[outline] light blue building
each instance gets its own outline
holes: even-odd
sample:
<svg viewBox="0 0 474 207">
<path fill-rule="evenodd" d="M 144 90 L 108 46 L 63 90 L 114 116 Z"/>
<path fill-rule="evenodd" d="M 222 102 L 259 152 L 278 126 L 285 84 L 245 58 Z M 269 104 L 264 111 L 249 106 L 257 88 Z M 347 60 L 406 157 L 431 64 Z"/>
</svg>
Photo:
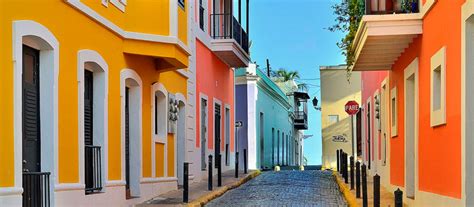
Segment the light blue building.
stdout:
<svg viewBox="0 0 474 207">
<path fill-rule="evenodd" d="M 300 99 L 300 92 L 288 90 L 284 91 L 264 73 L 256 68 L 256 64 L 250 64 L 248 68 L 241 68 L 236 70 L 235 74 L 236 90 L 236 121 L 242 121 L 244 126 L 236 130 L 237 147 L 241 163 L 243 160 L 243 153 L 246 148 L 248 157 L 248 169 L 270 169 L 277 165 L 281 166 L 290 165 L 300 165 L 303 159 L 302 144 L 303 138 L 303 134 L 301 130 L 307 129 L 306 102 L 308 98 L 306 92 L 303 99 Z M 290 88 L 297 89 L 296 85 L 293 80 L 286 83 L 280 83 L 280 85 L 290 85 Z"/>
</svg>

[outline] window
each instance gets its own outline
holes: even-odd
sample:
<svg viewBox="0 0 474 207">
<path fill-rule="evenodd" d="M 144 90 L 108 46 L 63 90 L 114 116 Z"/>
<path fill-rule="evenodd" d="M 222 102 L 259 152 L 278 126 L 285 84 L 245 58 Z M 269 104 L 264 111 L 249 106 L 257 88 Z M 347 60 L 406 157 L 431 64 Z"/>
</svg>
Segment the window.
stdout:
<svg viewBox="0 0 474 207">
<path fill-rule="evenodd" d="M 328 115 L 328 121 L 330 125 L 335 123 L 339 122 L 339 116 L 337 115 Z"/>
<path fill-rule="evenodd" d="M 184 11 L 185 9 L 185 0 L 178 0 L 178 4 Z"/>
<path fill-rule="evenodd" d="M 157 90 L 156 92 L 155 90 L 154 101 L 154 134 L 158 136 L 159 139 L 164 139 L 167 133 L 167 102 L 167 98 L 165 94 L 161 91 Z"/>
<path fill-rule="evenodd" d="M 398 126 L 397 109 L 398 104 L 397 103 L 397 89 L 395 86 L 391 91 L 390 108 L 391 106 L 391 136 L 394 137 L 398 135 L 398 131 L 397 130 Z"/>
<path fill-rule="evenodd" d="M 125 12 L 125 7 L 127 4 L 126 0 L 109 0 L 109 2 L 113 4 L 116 8 L 123 12 Z"/>
<path fill-rule="evenodd" d="M 445 74 L 446 68 L 445 64 L 446 54 L 446 48 L 444 47 L 437 52 L 432 56 L 431 61 L 431 91 L 430 89 L 431 97 L 431 112 L 430 117 L 431 127 L 440 126 L 438 125 L 446 124 L 446 110 L 445 103 L 446 99 L 445 88 Z"/>
<path fill-rule="evenodd" d="M 205 16 L 206 11 L 204 5 L 206 0 L 199 0 L 199 25 L 201 30 L 205 31 L 205 22 L 206 24 L 205 18 L 206 14 Z"/>
</svg>

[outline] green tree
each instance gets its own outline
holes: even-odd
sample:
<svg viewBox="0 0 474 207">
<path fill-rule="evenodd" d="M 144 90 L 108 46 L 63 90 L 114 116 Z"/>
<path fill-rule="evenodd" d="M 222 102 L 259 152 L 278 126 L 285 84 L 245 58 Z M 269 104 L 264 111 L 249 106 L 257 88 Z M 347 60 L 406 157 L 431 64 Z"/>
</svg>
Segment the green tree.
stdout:
<svg viewBox="0 0 474 207">
<path fill-rule="evenodd" d="M 336 45 L 342 50 L 342 54 L 346 56 L 346 63 L 349 69 L 353 65 L 354 61 L 354 52 L 352 46 L 353 42 L 359 26 L 361 19 L 365 12 L 365 4 L 364 0 L 342 0 L 342 2 L 334 5 L 332 7 L 336 16 L 335 23 L 334 25 L 328 28 L 329 31 L 334 32 L 338 31 L 342 32 L 347 35 L 339 41 Z"/>
<path fill-rule="evenodd" d="M 294 80 L 295 79 L 300 78 L 299 73 L 298 71 L 289 71 L 285 69 L 281 68 L 276 72 L 278 77 L 282 78 L 282 81 L 285 82 L 290 80 Z"/>
</svg>

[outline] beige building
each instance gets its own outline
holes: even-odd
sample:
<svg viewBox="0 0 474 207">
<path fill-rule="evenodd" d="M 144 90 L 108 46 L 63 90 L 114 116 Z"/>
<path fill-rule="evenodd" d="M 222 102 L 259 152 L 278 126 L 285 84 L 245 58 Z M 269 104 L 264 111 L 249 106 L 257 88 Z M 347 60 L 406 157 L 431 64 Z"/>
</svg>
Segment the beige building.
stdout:
<svg viewBox="0 0 474 207">
<path fill-rule="evenodd" d="M 349 79 L 346 69 L 346 66 L 342 65 L 338 66 L 320 66 L 321 102 L 322 140 L 322 165 L 323 169 L 336 168 L 336 149 L 343 149 L 346 153 L 356 155 L 358 147 L 356 144 L 357 134 L 357 116 L 354 114 L 353 120 L 345 111 L 345 106 L 348 101 L 354 100 L 360 104 L 361 102 L 361 74 L 358 72 L 352 72 Z"/>
</svg>

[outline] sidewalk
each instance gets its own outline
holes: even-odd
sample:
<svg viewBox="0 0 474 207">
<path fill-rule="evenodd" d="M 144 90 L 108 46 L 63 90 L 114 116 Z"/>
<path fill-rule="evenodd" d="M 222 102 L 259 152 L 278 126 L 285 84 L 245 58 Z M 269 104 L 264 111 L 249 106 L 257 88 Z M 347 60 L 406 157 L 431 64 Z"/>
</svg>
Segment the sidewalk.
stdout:
<svg viewBox="0 0 474 207">
<path fill-rule="evenodd" d="M 355 175 L 354 176 L 354 190 L 350 190 L 351 185 L 350 184 L 350 176 L 347 184 L 344 183 L 344 178 L 337 172 L 333 172 L 336 178 L 339 185 L 341 191 L 346 198 L 350 207 L 357 206 L 362 207 L 362 179 L 361 182 L 361 198 L 356 198 L 356 194 Z M 394 207 L 394 196 L 393 192 L 387 191 L 382 185 L 380 188 L 380 206 L 387 207 Z M 367 176 L 367 185 L 368 205 L 369 207 L 373 206 L 373 176 Z M 403 205 L 406 206 L 406 204 Z"/>
<path fill-rule="evenodd" d="M 201 206 L 200 204 L 206 203 L 211 200 L 223 194 L 227 191 L 236 187 L 244 183 L 258 175 L 260 171 L 248 171 L 248 174 L 243 174 L 243 171 L 239 172 L 239 178 L 234 178 L 235 172 L 234 170 L 230 170 L 222 173 L 222 187 L 217 187 L 217 175 L 213 176 L 213 191 L 208 191 L 208 178 L 204 179 L 199 182 L 194 182 L 189 185 L 189 202 L 190 203 L 186 204 L 182 202 L 183 189 L 181 188 L 161 195 L 143 203 L 135 206 L 140 207 L 170 206 Z"/>
</svg>

